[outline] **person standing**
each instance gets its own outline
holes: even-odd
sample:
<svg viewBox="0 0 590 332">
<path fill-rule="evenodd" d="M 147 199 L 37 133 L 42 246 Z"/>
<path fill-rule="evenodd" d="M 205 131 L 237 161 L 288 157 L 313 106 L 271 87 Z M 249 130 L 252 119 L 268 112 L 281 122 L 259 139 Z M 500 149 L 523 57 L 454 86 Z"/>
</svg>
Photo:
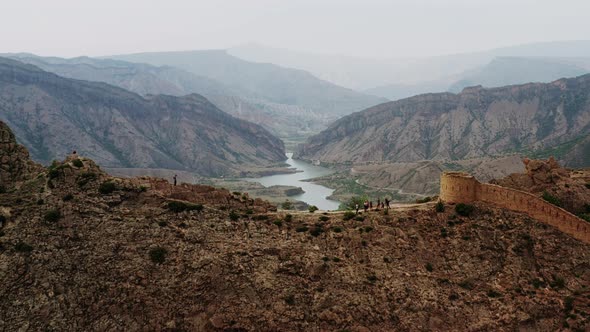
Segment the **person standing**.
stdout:
<svg viewBox="0 0 590 332">
<path fill-rule="evenodd" d="M 359 213 L 359 205 L 357 202 L 355 206 L 356 211 L 356 215 L 360 214 Z"/>
<path fill-rule="evenodd" d="M 364 203 L 364 209 L 365 213 L 366 213 L 369 207 L 369 203 L 370 202 L 366 201 Z"/>
<path fill-rule="evenodd" d="M 176 173 L 173 177 L 173 185 L 176 186 L 177 184 L 177 177 Z"/>
</svg>

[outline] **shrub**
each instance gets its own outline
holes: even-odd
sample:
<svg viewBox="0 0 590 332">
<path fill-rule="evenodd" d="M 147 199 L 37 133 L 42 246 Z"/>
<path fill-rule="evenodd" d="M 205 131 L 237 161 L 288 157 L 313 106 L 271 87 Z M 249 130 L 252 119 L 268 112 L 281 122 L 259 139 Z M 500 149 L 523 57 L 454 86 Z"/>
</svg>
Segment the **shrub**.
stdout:
<svg viewBox="0 0 590 332">
<path fill-rule="evenodd" d="M 440 213 L 444 212 L 445 208 L 444 203 L 442 201 L 438 201 L 435 206 L 435 211 L 439 213 Z"/>
<path fill-rule="evenodd" d="M 432 272 L 433 271 L 433 267 L 431 263 L 429 262 L 425 265 L 425 269 L 429 272 Z"/>
<path fill-rule="evenodd" d="M 455 206 L 455 211 L 458 215 L 466 217 L 470 216 L 473 212 L 474 210 L 474 206 L 469 204 L 460 203 Z"/>
<path fill-rule="evenodd" d="M 148 188 L 146 186 L 142 185 L 139 187 L 139 192 L 146 192 Z"/>
<path fill-rule="evenodd" d="M 366 226 L 364 229 L 364 231 L 368 233 L 369 232 L 373 231 L 373 227 L 369 226 Z"/>
<path fill-rule="evenodd" d="M 442 229 L 441 227 L 441 236 L 444 238 L 448 236 L 448 234 L 447 229 L 443 227 Z"/>
<path fill-rule="evenodd" d="M 160 264 L 164 263 L 167 254 L 167 250 L 161 247 L 157 247 L 152 249 L 149 251 L 150 260 L 151 259 L 153 263 Z"/>
<path fill-rule="evenodd" d="M 468 290 L 470 290 L 474 289 L 475 285 L 469 280 L 465 280 L 458 283 L 458 285 L 462 288 Z"/>
<path fill-rule="evenodd" d="M 68 201 L 70 201 L 75 197 L 71 194 L 68 194 L 66 195 L 61 199 L 65 202 Z"/>
<path fill-rule="evenodd" d="M 249 210 L 246 210 L 246 213 L 247 215 L 251 215 L 255 212 L 251 209 L 247 209 Z"/>
<path fill-rule="evenodd" d="M 241 194 L 242 193 L 238 191 L 234 191 L 233 194 L 233 195 L 240 196 Z"/>
<path fill-rule="evenodd" d="M 546 201 L 550 203 L 559 207 L 563 206 L 562 205 L 562 203 L 560 199 L 550 194 L 549 192 L 545 191 L 544 191 L 542 195 L 542 198 Z"/>
<path fill-rule="evenodd" d="M 343 215 L 343 220 L 347 221 L 352 219 L 356 216 L 354 212 L 350 211 L 346 211 Z"/>
<path fill-rule="evenodd" d="M 360 221 L 361 222 L 365 220 L 365 217 L 361 216 L 356 216 L 355 219 L 356 221 Z"/>
<path fill-rule="evenodd" d="M 319 236 L 322 232 L 323 234 L 323 230 L 321 226 L 317 226 L 310 230 L 310 234 L 315 237 Z"/>
<path fill-rule="evenodd" d="M 572 311 L 573 308 L 574 298 L 570 296 L 569 296 L 565 298 L 564 305 L 564 310 L 565 312 L 569 312 Z"/>
<path fill-rule="evenodd" d="M 36 205 L 43 205 L 44 204 L 44 200 L 42 199 L 38 199 L 36 203 L 38 204 Z"/>
<path fill-rule="evenodd" d="M 230 210 L 229 217 L 231 221 L 237 221 L 239 218 L 240 217 L 239 214 L 232 210 L 231 212 Z"/>
<path fill-rule="evenodd" d="M 326 262 L 330 260 L 329 257 L 325 256 L 321 259 L 325 262 Z"/>
<path fill-rule="evenodd" d="M 4 224 L 5 223 L 7 219 L 6 216 L 0 214 L 0 224 Z"/>
<path fill-rule="evenodd" d="M 296 232 L 306 232 L 308 231 L 308 227 L 306 226 L 300 226 L 296 228 Z"/>
<path fill-rule="evenodd" d="M 590 222 L 590 214 L 581 214 L 579 215 L 578 216 L 588 222 Z"/>
<path fill-rule="evenodd" d="M 98 189 L 101 194 L 106 195 L 110 194 L 116 190 L 116 184 L 112 182 L 108 181 L 102 183 L 101 184 Z"/>
<path fill-rule="evenodd" d="M 286 304 L 290 305 L 294 305 L 295 303 L 295 299 L 293 295 L 289 295 L 284 299 Z"/>
<path fill-rule="evenodd" d="M 338 262 L 342 261 L 341 260 L 341 259 L 337 257 L 333 257 L 332 261 L 337 263 Z"/>
<path fill-rule="evenodd" d="M 334 227 L 332 230 L 336 233 L 340 233 L 342 232 L 342 228 L 340 227 Z"/>
<path fill-rule="evenodd" d="M 167 226 L 167 222 L 165 221 L 162 221 L 158 222 L 158 225 L 161 227 L 165 227 Z"/>
<path fill-rule="evenodd" d="M 590 189 L 590 183 L 586 183 L 585 186 L 586 188 Z"/>
<path fill-rule="evenodd" d="M 273 223 L 280 228 L 282 227 L 283 223 L 281 220 L 275 220 Z"/>
<path fill-rule="evenodd" d="M 199 212 L 203 210 L 203 205 L 199 204 L 195 204 L 179 201 L 169 201 L 167 207 L 168 209 L 173 212 L 180 213 L 178 212 L 189 211 L 195 211 Z"/>
<path fill-rule="evenodd" d="M 320 216 L 319 219 L 320 221 L 324 221 L 324 222 L 329 220 L 330 218 L 327 216 Z"/>
<path fill-rule="evenodd" d="M 374 283 L 379 279 L 375 276 L 377 275 L 369 275 L 368 277 L 367 275 L 367 280 L 372 283 Z"/>
<path fill-rule="evenodd" d="M 59 210 L 55 209 L 54 209 L 46 212 L 44 216 L 44 220 L 48 222 L 54 223 L 58 221 L 61 217 L 61 214 Z"/>
<path fill-rule="evenodd" d="M 318 207 L 314 205 L 310 206 L 309 205 L 308 209 L 310 213 L 313 213 L 318 210 Z"/>
<path fill-rule="evenodd" d="M 83 162 L 79 159 L 74 159 L 72 162 L 72 163 L 75 167 L 80 168 L 84 166 Z"/>
<path fill-rule="evenodd" d="M 17 252 L 30 252 L 33 250 L 32 246 L 29 245 L 21 241 L 16 244 L 15 247 L 14 247 Z"/>
<path fill-rule="evenodd" d="M 292 221 L 293 217 L 291 214 L 287 214 L 284 219 L 284 221 L 289 223 L 290 222 Z"/>
<path fill-rule="evenodd" d="M 281 208 L 285 210 L 289 210 L 293 209 L 293 204 L 288 200 L 286 200 L 286 201 L 282 203 Z"/>
<path fill-rule="evenodd" d="M 366 240 L 362 240 L 361 243 L 362 246 L 366 247 L 368 244 Z"/>
<path fill-rule="evenodd" d="M 431 197 L 427 196 L 425 197 L 420 199 L 416 199 L 416 203 L 420 204 L 429 202 L 433 199 Z"/>
<path fill-rule="evenodd" d="M 554 280 L 550 284 L 551 287 L 557 289 L 563 289 L 565 286 L 565 281 L 563 278 L 559 277 L 554 277 Z"/>
<path fill-rule="evenodd" d="M 0 194 L 6 193 L 6 188 L 2 185 L 0 185 Z"/>
<path fill-rule="evenodd" d="M 487 292 L 487 296 L 491 298 L 496 298 L 501 296 L 501 293 L 498 292 L 494 290 L 490 290 Z"/>
<path fill-rule="evenodd" d="M 47 175 L 50 180 L 53 179 L 57 178 L 59 175 L 59 170 L 56 168 L 52 168 L 48 170 L 48 175 Z"/>
<path fill-rule="evenodd" d="M 256 215 L 251 218 L 254 220 L 259 220 L 257 221 L 267 220 L 269 219 L 268 215 L 267 215 L 261 214 L 263 215 Z"/>
<path fill-rule="evenodd" d="M 89 182 L 96 179 L 97 177 L 98 176 L 94 173 L 90 172 L 84 172 L 80 174 L 78 178 L 77 183 L 79 187 L 83 187 L 84 186 Z"/>
</svg>

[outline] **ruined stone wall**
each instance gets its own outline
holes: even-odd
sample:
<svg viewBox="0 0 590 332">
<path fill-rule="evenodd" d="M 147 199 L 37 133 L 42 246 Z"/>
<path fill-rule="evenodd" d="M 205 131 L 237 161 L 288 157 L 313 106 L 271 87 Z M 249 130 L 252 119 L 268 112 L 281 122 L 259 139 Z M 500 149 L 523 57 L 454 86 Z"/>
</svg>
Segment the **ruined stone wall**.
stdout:
<svg viewBox="0 0 590 332">
<path fill-rule="evenodd" d="M 451 203 L 467 203 L 475 201 L 480 201 L 514 211 L 526 213 L 535 219 L 542 222 L 555 227 L 561 231 L 577 239 L 586 243 L 590 243 L 590 224 L 582 219 L 563 209 L 547 202 L 540 198 L 530 193 L 496 185 L 480 183 L 472 177 L 463 173 L 445 172 L 441 178 L 441 192 L 440 196 L 443 201 Z M 474 188 L 473 193 L 471 188 Z"/>
</svg>

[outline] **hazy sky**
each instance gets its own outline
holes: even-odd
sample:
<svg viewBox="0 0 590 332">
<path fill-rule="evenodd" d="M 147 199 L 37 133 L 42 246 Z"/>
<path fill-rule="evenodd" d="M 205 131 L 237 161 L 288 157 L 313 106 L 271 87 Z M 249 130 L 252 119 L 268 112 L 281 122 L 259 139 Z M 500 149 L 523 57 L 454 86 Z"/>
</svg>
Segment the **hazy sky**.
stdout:
<svg viewBox="0 0 590 332">
<path fill-rule="evenodd" d="M 68 0 L 0 0 L 0 52 L 30 52 L 42 55 L 70 56 L 87 55 L 104 55 L 137 52 L 224 48 L 255 41 L 270 46 L 319 53 L 381 57 L 396 56 L 437 55 L 480 50 L 529 42 L 590 39 L 590 0 L 339 0 Z"/>
</svg>

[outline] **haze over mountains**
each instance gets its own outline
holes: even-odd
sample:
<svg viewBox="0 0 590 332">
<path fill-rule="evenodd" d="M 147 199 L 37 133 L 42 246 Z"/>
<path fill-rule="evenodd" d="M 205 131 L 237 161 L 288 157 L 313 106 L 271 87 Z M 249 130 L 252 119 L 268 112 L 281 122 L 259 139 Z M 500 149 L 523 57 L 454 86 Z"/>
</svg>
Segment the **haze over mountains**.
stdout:
<svg viewBox="0 0 590 332">
<path fill-rule="evenodd" d="M 366 58 L 324 55 L 317 55 L 273 48 L 255 44 L 248 44 L 230 49 L 228 53 L 250 61 L 269 62 L 306 70 L 321 78 L 337 84 L 394 100 L 424 93 L 452 91 L 460 91 L 459 86 L 481 85 L 492 87 L 533 82 L 547 82 L 561 78 L 575 76 L 590 72 L 590 41 L 561 41 L 520 45 L 494 49 L 488 51 L 419 58 Z M 526 68 L 517 68 L 523 62 Z M 542 66 L 539 58 L 543 58 Z M 510 60 L 505 58 L 519 58 Z"/>
<path fill-rule="evenodd" d="M 126 90 L 102 83 L 68 79 L 10 59 L 0 58 L 0 115 L 13 129 L 19 141 L 29 148 L 34 159 L 47 163 L 77 150 L 80 154 L 91 157 L 105 167 L 159 168 L 189 170 L 204 175 L 239 175 L 242 171 L 251 167 L 265 167 L 280 163 L 285 159 L 283 142 L 258 125 L 238 119 L 218 109 L 203 97 L 196 94 L 179 97 L 160 95 L 144 97 Z"/>
</svg>

